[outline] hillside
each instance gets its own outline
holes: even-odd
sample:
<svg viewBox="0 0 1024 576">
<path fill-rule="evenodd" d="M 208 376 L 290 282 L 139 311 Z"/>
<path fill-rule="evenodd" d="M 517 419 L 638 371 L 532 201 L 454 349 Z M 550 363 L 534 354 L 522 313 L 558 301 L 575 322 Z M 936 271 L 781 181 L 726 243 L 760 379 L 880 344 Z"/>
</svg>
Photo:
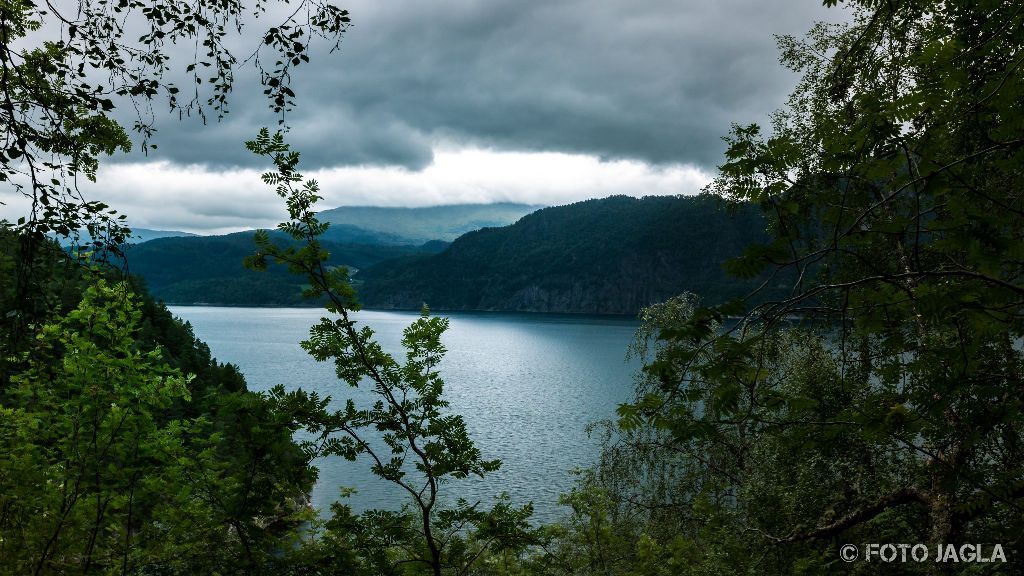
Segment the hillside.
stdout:
<svg viewBox="0 0 1024 576">
<path fill-rule="evenodd" d="M 646 197 L 641 199 L 619 196 L 538 210 L 508 227 L 484 229 L 463 235 L 440 254 L 414 256 L 378 264 L 358 272 L 360 300 L 368 307 L 414 309 L 425 303 L 438 310 L 493 310 L 612 314 L 633 314 L 643 307 L 685 291 L 696 292 L 708 302 L 720 302 L 746 294 L 755 283 L 726 277 L 721 262 L 740 253 L 745 246 L 765 239 L 763 216 L 753 207 L 729 215 L 714 198 L 702 197 Z"/>
<path fill-rule="evenodd" d="M 127 247 L 125 251 L 130 272 L 143 278 L 147 286 L 155 297 L 171 304 L 199 304 L 257 306 L 292 306 L 313 304 L 301 298 L 302 278 L 290 274 L 282 266 L 270 266 L 266 272 L 256 272 L 243 267 L 243 259 L 256 251 L 252 231 L 218 236 L 166 237 Z M 331 254 L 330 264 L 347 266 L 356 269 L 421 251 L 415 246 L 346 243 L 324 240 L 323 245 Z M 422 250 L 442 250 L 445 244 L 431 244 Z"/>
<path fill-rule="evenodd" d="M 191 237 L 197 235 L 192 233 L 172 230 L 157 230 L 142 228 L 132 228 L 131 239 L 132 243 L 143 243 L 151 240 L 168 237 Z"/>
<path fill-rule="evenodd" d="M 431 240 L 453 241 L 464 233 L 483 228 L 505 226 L 540 208 L 540 206 L 511 203 L 496 203 L 492 204 L 466 204 L 411 208 L 344 206 L 318 213 L 318 217 L 323 221 L 332 223 L 332 229 L 340 225 L 356 227 L 367 231 L 385 234 L 405 240 L 391 243 L 421 244 Z"/>
<path fill-rule="evenodd" d="M 365 244 L 388 245 L 398 245 L 407 246 L 424 244 L 408 238 L 382 230 L 372 230 L 359 226 L 340 223 L 332 223 L 320 239 L 341 244 Z"/>
<path fill-rule="evenodd" d="M 128 239 L 128 244 L 140 244 L 151 240 L 168 237 L 193 237 L 197 234 L 182 231 L 166 230 L 158 230 L 132 227 L 130 235 Z M 55 233 L 51 237 L 58 241 L 61 245 L 66 248 L 74 246 L 90 246 L 95 239 L 83 229 L 79 238 L 58 237 Z"/>
</svg>

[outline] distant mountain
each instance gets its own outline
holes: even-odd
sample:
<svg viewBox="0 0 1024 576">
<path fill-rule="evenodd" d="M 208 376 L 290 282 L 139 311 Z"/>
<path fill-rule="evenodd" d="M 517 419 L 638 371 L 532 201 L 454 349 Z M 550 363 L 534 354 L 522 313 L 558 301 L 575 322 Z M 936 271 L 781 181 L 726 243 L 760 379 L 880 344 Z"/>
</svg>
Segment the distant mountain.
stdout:
<svg viewBox="0 0 1024 576">
<path fill-rule="evenodd" d="M 180 231 L 157 230 L 142 228 L 132 228 L 131 242 L 137 244 L 160 238 L 171 237 L 192 237 L 197 235 L 192 233 Z"/>
<path fill-rule="evenodd" d="M 350 226 L 373 232 L 385 234 L 404 239 L 404 242 L 393 242 L 419 245 L 431 240 L 453 241 L 464 233 L 483 228 L 505 226 L 536 210 L 542 206 L 511 203 L 496 203 L 492 204 L 464 204 L 413 208 L 344 206 L 318 213 L 320 220 L 332 223 L 332 228 L 340 226 Z"/>
<path fill-rule="evenodd" d="M 159 238 L 172 237 L 189 237 L 196 236 L 196 234 L 180 231 L 157 230 L 151 229 L 133 227 L 128 243 L 133 244 L 138 244 Z M 90 245 L 93 239 L 83 229 L 82 235 L 76 242 L 80 245 Z M 76 243 L 73 239 L 63 238 L 57 238 L 62 246 L 66 248 Z"/>
<path fill-rule="evenodd" d="M 753 205 L 730 214 L 712 197 L 631 197 L 619 196 L 539 210 L 506 227 L 483 229 L 465 234 L 439 254 L 422 254 L 376 264 L 357 273 L 359 299 L 369 307 L 415 309 L 425 303 L 437 310 L 492 310 L 613 314 L 634 314 L 641 308 L 685 291 L 695 292 L 710 304 L 745 295 L 756 283 L 726 277 L 721 262 L 740 254 L 747 245 L 765 240 L 765 221 Z"/>
<path fill-rule="evenodd" d="M 256 306 L 294 306 L 315 304 L 300 297 L 304 279 L 290 274 L 281 266 L 270 266 L 266 272 L 256 272 L 243 267 L 243 258 L 256 252 L 252 231 L 217 236 L 165 237 L 126 247 L 125 251 L 129 272 L 142 277 L 155 297 L 171 304 L 200 304 Z M 390 259 L 423 252 L 443 250 L 448 244 L 433 244 L 423 248 L 404 245 L 345 243 L 323 240 L 323 245 L 331 254 L 329 265 L 345 265 L 354 270 Z M 284 242 L 284 234 L 273 232 L 273 236 L 279 241 Z"/>
<path fill-rule="evenodd" d="M 363 227 L 340 223 L 331 223 L 321 239 L 338 243 L 349 244 L 399 245 L 413 245 L 424 244 L 408 238 L 387 232 L 367 229 Z"/>
</svg>

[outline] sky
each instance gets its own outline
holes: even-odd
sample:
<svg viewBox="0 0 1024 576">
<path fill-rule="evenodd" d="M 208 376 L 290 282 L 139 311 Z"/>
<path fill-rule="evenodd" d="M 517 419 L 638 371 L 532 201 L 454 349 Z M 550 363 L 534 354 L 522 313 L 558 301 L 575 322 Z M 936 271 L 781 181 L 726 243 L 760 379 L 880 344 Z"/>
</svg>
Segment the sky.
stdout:
<svg viewBox="0 0 1024 576">
<path fill-rule="evenodd" d="M 322 183 L 324 209 L 344 205 L 420 206 L 501 201 L 554 205 L 610 195 L 695 194 L 712 178 L 721 160 L 730 123 L 765 123 L 770 113 L 783 105 L 797 78 L 779 64 L 774 34 L 803 35 L 817 20 L 843 20 L 842 11 L 822 8 L 820 0 L 434 0 L 408 1 L 341 0 L 338 4 L 350 11 L 353 24 L 333 54 L 324 43 L 312 45 L 311 63 L 298 68 L 293 78 L 298 107 L 287 115 L 290 143 L 302 153 L 302 173 Z M 132 226 L 213 233 L 274 225 L 285 213 L 280 199 L 258 179 L 266 164 L 242 147 L 263 126 L 275 127 L 276 119 L 251 68 L 240 69 L 226 120 L 208 123 L 157 114 L 157 149 L 145 156 L 137 152 L 105 160 L 96 184 L 83 186 L 85 192 L 126 213 Z M 259 41 L 258 21 L 247 37 L 236 39 L 241 53 Z M 16 218 L 17 202 L 9 202 L 0 216 Z"/>
</svg>

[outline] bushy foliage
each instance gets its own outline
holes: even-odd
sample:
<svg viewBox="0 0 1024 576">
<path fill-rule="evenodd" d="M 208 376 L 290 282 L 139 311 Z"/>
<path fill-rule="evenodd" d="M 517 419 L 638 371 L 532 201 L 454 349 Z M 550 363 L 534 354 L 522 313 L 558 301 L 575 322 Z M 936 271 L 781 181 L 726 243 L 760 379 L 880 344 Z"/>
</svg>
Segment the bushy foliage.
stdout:
<svg viewBox="0 0 1024 576">
<path fill-rule="evenodd" d="M 248 392 L 235 369 L 212 362 L 207 349 L 198 345 L 188 328 L 172 321 L 166 310 L 148 301 L 140 304 L 125 281 L 110 285 L 102 276 L 81 279 L 81 299 L 68 313 L 55 315 L 39 327 L 26 351 L 8 365 L 20 367 L 0 393 L 0 511 L 0 572 L 7 574 L 109 573 L 132 574 L 255 573 L 275 562 L 273 552 L 295 536 L 290 531 L 304 512 L 301 502 L 314 477 L 302 452 L 292 443 L 293 421 L 262 396 Z M 177 367 L 196 368 L 201 375 L 183 372 Z M 168 341 L 168 350 L 154 342 Z"/>
</svg>

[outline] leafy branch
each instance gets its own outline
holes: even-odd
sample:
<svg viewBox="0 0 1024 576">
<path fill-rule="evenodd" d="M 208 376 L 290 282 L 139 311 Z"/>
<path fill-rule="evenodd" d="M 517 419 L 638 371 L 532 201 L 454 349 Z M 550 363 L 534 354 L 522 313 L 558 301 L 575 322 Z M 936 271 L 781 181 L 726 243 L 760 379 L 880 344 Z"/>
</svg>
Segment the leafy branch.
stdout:
<svg viewBox="0 0 1024 576">
<path fill-rule="evenodd" d="M 427 567 L 437 576 L 447 567 L 462 575 L 485 551 L 525 547 L 532 539 L 527 520 L 533 510 L 531 505 L 517 508 L 500 501 L 488 512 L 460 498 L 452 508 L 442 498 L 442 487 L 449 479 L 481 478 L 499 468 L 500 460 L 485 460 L 469 436 L 462 416 L 447 413 L 448 403 L 443 397 L 444 383 L 437 369 L 446 351 L 440 338 L 448 327 L 448 319 L 431 317 L 425 306 L 420 317 L 403 331 L 404 363 L 384 351 L 368 326 L 358 327 L 352 315 L 360 308 L 346 268 L 326 265 L 329 256 L 318 240 L 329 225 L 318 220 L 312 208 L 322 198 L 316 180 L 305 181 L 297 171 L 299 154 L 289 148 L 280 132 L 272 134 L 264 127 L 256 139 L 245 144 L 250 151 L 273 160 L 275 171 L 264 173 L 263 179 L 286 203 L 290 219 L 277 227 L 295 242 L 288 245 L 275 245 L 265 230 L 255 234 L 257 253 L 245 262 L 252 269 L 266 269 L 268 262 L 280 263 L 307 278 L 306 298 L 324 298 L 330 315 L 312 327 L 302 346 L 316 361 L 334 361 L 338 378 L 353 387 L 368 386 L 376 398 L 370 407 L 359 407 L 349 398 L 343 410 L 329 411 L 327 399 L 299 390 L 287 394 L 280 386 L 273 393 L 289 410 L 303 418 L 302 425 L 318 439 L 308 442 L 309 456 L 337 455 L 353 461 L 362 454 L 372 460 L 371 471 L 379 478 L 397 485 L 406 493 L 414 511 L 415 532 L 398 522 L 383 541 L 403 542 L 413 533 L 426 552 L 417 554 L 415 545 L 398 545 L 394 548 L 414 555 L 389 562 L 388 571 L 400 564 L 417 563 Z M 463 534 L 469 524 L 477 530 L 468 536 L 476 548 L 465 546 Z M 374 522 L 382 513 L 373 511 L 363 514 L 363 523 Z"/>
</svg>

